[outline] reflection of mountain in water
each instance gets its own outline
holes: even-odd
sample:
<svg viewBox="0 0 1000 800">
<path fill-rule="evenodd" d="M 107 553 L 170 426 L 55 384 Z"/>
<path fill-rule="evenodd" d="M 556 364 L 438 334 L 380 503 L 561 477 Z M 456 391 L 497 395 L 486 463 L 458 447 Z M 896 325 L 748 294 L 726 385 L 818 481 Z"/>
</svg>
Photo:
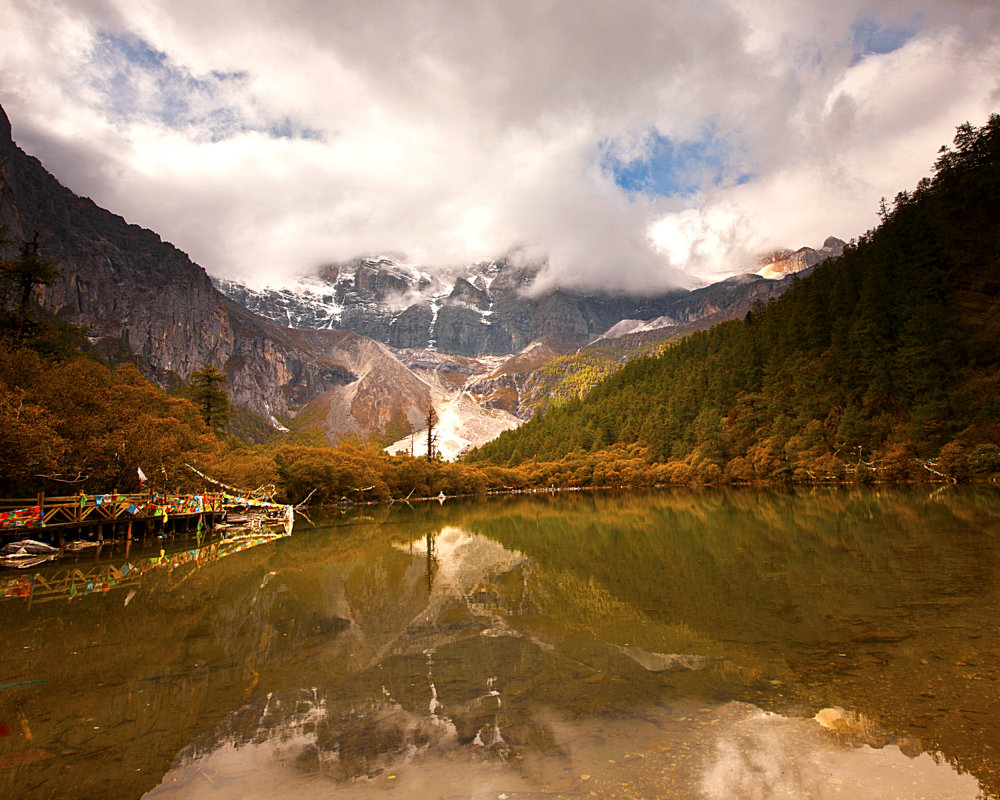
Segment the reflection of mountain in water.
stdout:
<svg viewBox="0 0 1000 800">
<path fill-rule="evenodd" d="M 862 714 L 843 712 L 830 724 L 832 710 L 815 722 L 808 707 L 766 723 L 757 722 L 759 710 L 745 701 L 774 703 L 787 689 L 798 692 L 785 660 L 733 661 L 738 652 L 679 622 L 652 617 L 622 602 L 591 578 L 584 581 L 576 570 L 544 570 L 519 552 L 451 525 L 408 544 L 376 549 L 367 557 L 324 568 L 326 608 L 348 622 L 342 631 L 326 639 L 316 655 L 336 677 L 334 686 L 315 669 L 300 670 L 291 685 L 322 688 L 279 690 L 241 709 L 205 739 L 193 743 L 176 762 L 175 778 L 219 761 L 221 754 L 249 748 L 240 758 L 259 762 L 277 758 L 298 767 L 300 773 L 339 783 L 381 779 L 411 769 L 438 770 L 442 765 L 500 763 L 519 781 L 529 780 L 519 762 L 543 752 L 547 770 L 573 763 L 576 735 L 566 734 L 566 719 L 602 719 L 665 714 L 659 728 L 679 725 L 670 709 L 694 701 L 733 725 L 711 729 L 686 716 L 676 732 L 704 758 L 705 770 L 686 777 L 703 795 L 718 797 L 719 771 L 739 767 L 753 790 L 753 758 L 782 774 L 784 788 L 814 792 L 817 775 L 788 773 L 787 764 L 827 758 L 831 748 L 843 754 L 864 746 L 887 750 L 879 768 L 897 768 L 922 752 L 918 741 L 885 731 Z M 718 701 L 740 700 L 750 712 L 730 713 Z M 971 787 L 955 785 L 955 796 L 976 796 L 975 781 Z M 858 768 L 852 758 L 841 755 L 844 771 Z M 955 774 L 943 766 L 940 779 L 948 783 Z M 619 514 L 619 529 L 628 527 L 632 518 Z M 580 538 L 569 537 L 569 550 L 580 547 Z"/>
<path fill-rule="evenodd" d="M 0 797 L 138 797 L 156 786 L 156 797 L 198 798 L 220 792 L 302 800 L 315 796 L 370 797 L 392 791 L 406 797 L 487 797 L 533 791 L 601 796 L 710 797 L 712 764 L 741 767 L 751 796 L 766 778 L 801 768 L 800 797 L 814 791 L 809 764 L 834 764 L 845 793 L 865 776 L 912 780 L 917 768 L 944 780 L 940 796 L 971 796 L 947 765 L 933 766 L 920 743 L 975 773 L 989 796 L 998 726 L 989 699 L 1000 659 L 990 627 L 996 597 L 1000 506 L 992 495 L 950 491 L 941 496 L 882 491 L 585 494 L 363 509 L 337 523 L 219 561 L 209 569 L 151 573 L 128 607 L 122 593 L 92 596 L 86 604 L 2 604 L 0 665 L 4 675 L 26 675 L 45 684 L 7 690 L 0 699 L 24 709 L 35 739 L 0 738 Z M 21 772 L 2 765 L 30 757 L 31 792 Z M 909 796 L 901 783 L 888 796 Z M 860 787 L 853 797 L 878 796 Z"/>
<path fill-rule="evenodd" d="M 501 617 L 512 594 L 502 586 L 511 579 L 525 588 L 524 558 L 483 537 L 471 536 L 461 529 L 448 527 L 409 544 L 379 549 L 374 558 L 328 566 L 323 572 L 325 612 L 319 617 L 344 621 L 323 643 L 316 657 L 343 667 L 352 691 L 315 690 L 274 693 L 236 713 L 207 740 L 199 740 L 182 754 L 181 760 L 203 757 L 205 751 L 252 745 L 272 750 L 272 739 L 300 765 L 343 780 L 379 775 L 399 760 L 407 760 L 429 749 L 441 751 L 465 746 L 492 757 L 504 757 L 508 750 L 500 730 L 502 702 L 498 677 L 490 669 L 503 669 L 504 655 L 475 653 L 467 644 L 515 636 Z M 435 665 L 437 648 L 458 648 L 463 654 L 460 659 L 449 649 L 442 668 Z M 478 682 L 465 678 L 476 670 L 484 677 Z M 401 688 L 398 700 L 392 687 Z"/>
</svg>

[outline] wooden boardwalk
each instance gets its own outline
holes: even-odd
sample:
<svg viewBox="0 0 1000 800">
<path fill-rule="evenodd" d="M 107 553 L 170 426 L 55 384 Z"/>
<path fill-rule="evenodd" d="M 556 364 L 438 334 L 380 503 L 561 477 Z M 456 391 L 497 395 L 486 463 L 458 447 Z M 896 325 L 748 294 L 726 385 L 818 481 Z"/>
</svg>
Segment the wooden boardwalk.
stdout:
<svg viewBox="0 0 1000 800">
<path fill-rule="evenodd" d="M 227 510 L 235 507 L 262 505 L 259 501 L 218 492 L 195 494 L 165 494 L 148 491 L 144 493 L 91 495 L 82 494 L 51 497 L 40 494 L 33 498 L 0 499 L 0 544 L 19 539 L 33 539 L 61 546 L 67 541 L 87 537 L 128 539 L 166 532 L 189 530 L 201 524 L 210 528 L 220 521 Z"/>
</svg>

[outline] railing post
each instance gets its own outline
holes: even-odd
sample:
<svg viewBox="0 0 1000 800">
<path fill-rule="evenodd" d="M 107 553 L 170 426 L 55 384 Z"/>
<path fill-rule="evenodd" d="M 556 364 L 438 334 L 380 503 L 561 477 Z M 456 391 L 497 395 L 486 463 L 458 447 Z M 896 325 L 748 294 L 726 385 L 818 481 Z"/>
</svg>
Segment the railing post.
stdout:
<svg viewBox="0 0 1000 800">
<path fill-rule="evenodd" d="M 41 528 L 44 522 L 44 492 L 38 492 L 36 499 L 36 503 L 40 513 L 38 523 L 39 527 Z M 40 530 L 39 538 L 42 538 L 42 534 Z M 51 535 L 48 540 L 52 541 Z"/>
</svg>

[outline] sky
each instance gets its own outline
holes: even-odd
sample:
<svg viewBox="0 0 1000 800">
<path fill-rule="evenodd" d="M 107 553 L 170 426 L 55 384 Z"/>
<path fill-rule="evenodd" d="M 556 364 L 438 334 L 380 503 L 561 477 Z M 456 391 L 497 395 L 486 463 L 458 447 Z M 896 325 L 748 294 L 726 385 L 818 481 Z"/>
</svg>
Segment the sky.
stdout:
<svg viewBox="0 0 1000 800">
<path fill-rule="evenodd" d="M 993 0 L 843 0 L 833 3 L 776 0 L 219 0 L 1 0 L 0 101 L 13 123 L 14 139 L 68 187 L 172 242 L 213 275 L 276 285 L 332 262 L 386 253 L 441 270 L 502 256 L 547 264 L 538 286 L 652 292 L 745 272 L 760 254 L 779 248 L 819 247 L 830 234 L 849 241 L 875 225 L 879 200 L 915 186 L 962 121 L 981 125 L 1000 105 L 1000 5 Z"/>
</svg>

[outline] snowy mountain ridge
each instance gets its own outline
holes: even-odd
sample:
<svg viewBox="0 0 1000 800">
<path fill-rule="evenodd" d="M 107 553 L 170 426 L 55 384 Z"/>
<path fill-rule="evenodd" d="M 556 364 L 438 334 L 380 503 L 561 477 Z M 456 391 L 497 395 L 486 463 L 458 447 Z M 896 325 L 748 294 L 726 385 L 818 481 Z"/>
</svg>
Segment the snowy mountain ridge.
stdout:
<svg viewBox="0 0 1000 800">
<path fill-rule="evenodd" d="M 245 284 L 237 281 L 215 278 L 215 284 L 224 294 L 253 312 L 289 327 L 303 329 L 349 329 L 397 348 L 428 348 L 469 355 L 513 353 L 526 343 L 525 320 L 491 319 L 504 306 L 516 305 L 520 292 L 537 274 L 538 268 L 511 267 L 504 261 L 483 262 L 445 271 L 431 270 L 391 257 L 380 256 L 324 266 L 316 275 L 300 277 L 282 284 Z"/>
<path fill-rule="evenodd" d="M 678 290 L 651 297 L 603 295 L 557 289 L 538 296 L 525 292 L 542 268 L 501 260 L 472 264 L 446 271 L 434 270 L 382 255 L 327 266 L 310 276 L 303 276 L 284 286 L 252 286 L 216 279 L 216 285 L 233 300 L 253 312 L 290 328 L 352 331 L 387 346 L 383 361 L 396 363 L 391 375 L 374 374 L 364 363 L 352 366 L 353 382 L 331 389 L 304 411 L 307 419 L 319 418 L 331 441 L 371 428 L 407 434 L 388 448 L 391 452 L 408 452 L 420 456 L 426 449 L 426 411 L 433 407 L 436 417 L 437 450 L 444 458 L 454 458 L 530 417 L 539 404 L 533 374 L 553 359 L 596 344 L 627 350 L 744 315 L 754 302 L 779 296 L 792 281 L 786 276 L 771 278 L 747 272 L 695 290 Z M 392 397 L 399 410 L 390 414 L 381 411 Z"/>
<path fill-rule="evenodd" d="M 840 256 L 843 252 L 846 243 L 838 238 L 830 236 L 825 240 L 822 247 L 818 250 L 808 247 L 802 247 L 795 251 L 781 250 L 775 252 L 761 258 L 760 263 L 761 267 L 756 274 L 766 278 L 777 279 L 799 272 L 803 270 L 816 265 L 830 258 Z"/>
<path fill-rule="evenodd" d="M 411 263 L 398 256 L 379 255 L 326 265 L 316 272 L 279 284 L 251 284 L 217 278 L 213 281 L 223 293 L 252 312 L 285 326 L 301 329 L 348 329 L 399 349 L 423 348 L 469 356 L 515 354 L 534 341 L 544 341 L 567 353 L 598 340 L 689 323 L 741 303 L 746 296 L 781 293 L 766 286 L 843 253 L 844 241 L 829 236 L 820 249 L 777 250 L 759 259 L 756 272 L 746 272 L 694 290 L 674 290 L 651 296 L 627 296 L 556 289 L 537 296 L 527 292 L 544 267 L 538 264 L 524 265 L 515 256 L 444 269 Z"/>
</svg>

